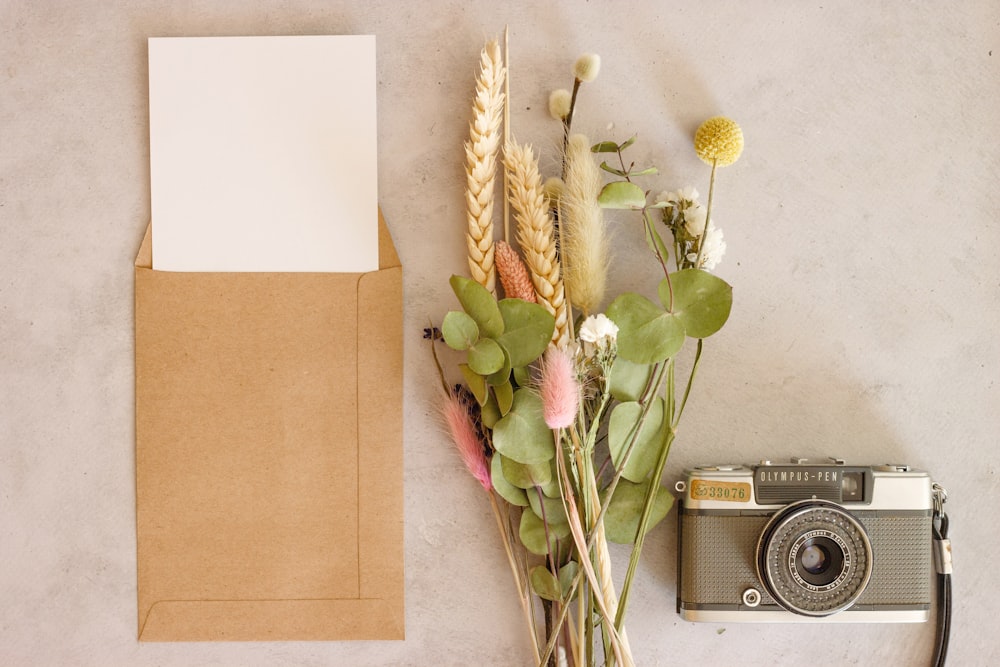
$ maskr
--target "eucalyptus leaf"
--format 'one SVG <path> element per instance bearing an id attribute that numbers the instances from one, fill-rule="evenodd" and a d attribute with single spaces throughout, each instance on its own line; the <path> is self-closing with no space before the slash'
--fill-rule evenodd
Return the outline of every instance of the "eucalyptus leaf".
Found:
<path id="1" fill-rule="evenodd" d="M 605 160 L 600 164 L 600 168 L 605 171 L 624 178 L 628 176 L 628 174 L 620 169 L 610 166 Z"/>
<path id="2" fill-rule="evenodd" d="M 659 173 L 658 168 L 654 166 L 652 166 L 640 170 L 631 172 L 630 176 L 640 176 L 655 175 Z"/>
<path id="3" fill-rule="evenodd" d="M 664 442 L 664 402 L 662 398 L 656 397 L 650 404 L 645 420 L 635 436 L 631 454 L 622 474 L 625 479 L 634 482 L 643 482 L 655 465 Z M 619 470 L 640 417 L 642 406 L 637 402 L 625 402 L 617 405 L 611 412 L 608 429 L 608 442 L 613 464 Z"/>
<path id="4" fill-rule="evenodd" d="M 520 489 L 532 489 L 537 486 L 548 484 L 551 480 L 551 468 L 547 463 L 531 464 L 522 464 L 496 452 L 493 458 L 500 458 L 503 475 L 510 484 Z"/>
<path id="5" fill-rule="evenodd" d="M 553 574 L 542 564 L 531 569 L 529 576 L 532 588 L 537 595 L 544 599 L 557 602 L 561 600 L 561 587 L 559 582 Z"/>
<path id="6" fill-rule="evenodd" d="M 522 463 L 544 463 L 552 459 L 555 453 L 553 434 L 544 421 L 541 398 L 528 388 L 521 388 L 514 392 L 513 404 L 509 412 L 495 424 L 493 435 L 494 447 L 505 456 Z"/>
<path id="7" fill-rule="evenodd" d="M 481 375 L 491 375 L 503 367 L 505 359 L 504 351 L 497 342 L 488 338 L 479 341 L 468 350 L 468 366 L 475 372 Z"/>
<path id="8" fill-rule="evenodd" d="M 561 524 L 568 523 L 568 518 L 564 509 L 561 498 L 550 498 L 538 493 L 536 489 L 532 489 L 527 491 L 528 500 L 531 507 L 534 512 L 545 519 L 549 524 Z"/>
<path id="9" fill-rule="evenodd" d="M 500 496 L 512 504 L 518 506 L 525 507 L 529 505 L 526 491 L 510 483 L 506 478 L 503 473 L 500 455 L 493 455 L 491 462 L 491 478 L 493 487 Z"/>
<path id="10" fill-rule="evenodd" d="M 570 560 L 559 569 L 558 578 L 560 585 L 562 599 L 567 600 L 574 599 L 569 597 L 573 582 L 576 578 L 579 571 L 579 565 L 575 560 Z"/>
<path id="11" fill-rule="evenodd" d="M 473 280 L 454 274 L 449 281 L 464 310 L 478 325 L 480 336 L 488 338 L 495 338 L 503 333 L 503 321 L 494 295 L 481 285 Z"/>
<path id="12" fill-rule="evenodd" d="M 489 395 L 485 378 L 474 371 L 466 364 L 460 364 L 459 367 L 468 387 L 473 394 L 480 406 L 485 404 Z"/>
<path id="13" fill-rule="evenodd" d="M 520 366 L 512 368 L 512 377 L 515 384 L 520 387 L 524 387 L 529 385 L 531 381 L 530 370 L 525 366 Z"/>
<path id="14" fill-rule="evenodd" d="M 634 542 L 638 529 L 639 521 L 645 501 L 645 497 L 651 480 L 638 484 L 620 479 L 606 513 L 604 521 L 607 539 L 615 543 L 630 544 Z M 658 487 L 649 519 L 646 528 L 646 534 L 666 516 L 673 504 L 674 498 L 664 487 Z"/>
<path id="15" fill-rule="evenodd" d="M 557 464 L 557 459 L 555 457 L 549 462 L 550 468 L 550 480 L 541 484 L 540 487 L 544 495 L 549 498 L 561 498 L 561 490 L 558 475 L 556 468 Z"/>
<path id="16" fill-rule="evenodd" d="M 486 377 L 486 383 L 492 386 L 497 386 L 509 382 L 511 375 L 511 367 L 509 355 L 501 346 L 504 356 L 504 360 L 500 369 Z"/>
<path id="17" fill-rule="evenodd" d="M 624 293 L 615 299 L 608 308 L 606 314 L 619 327 L 618 342 L 618 355 L 633 363 L 648 364 L 665 360 L 681 349 L 685 338 L 685 330 L 680 321 L 672 314 L 666 312 L 647 298 L 634 293 Z"/>
<path id="18" fill-rule="evenodd" d="M 618 153 L 619 147 L 617 143 L 609 141 L 604 141 L 592 146 L 591 151 L 595 153 Z"/>
<path id="19" fill-rule="evenodd" d="M 442 335 L 447 345 L 453 349 L 461 351 L 467 350 L 479 340 L 479 328 L 475 321 L 465 313 L 460 311 L 449 311 L 444 318 L 441 329 Z"/>
<path id="20" fill-rule="evenodd" d="M 494 392 L 501 415 L 506 415 L 512 407 L 513 399 L 513 389 L 509 381 L 505 383 L 494 386 Z"/>
<path id="21" fill-rule="evenodd" d="M 704 338 L 712 335 L 722 328 L 729 316 L 732 304 L 732 287 L 720 278 L 706 271 L 698 269 L 685 269 L 670 275 L 670 287 L 665 279 L 660 283 L 659 290 L 660 299 L 667 308 L 670 299 L 669 290 L 671 285 L 673 290 L 673 312 L 682 323 L 688 336 L 695 338 Z"/>
<path id="22" fill-rule="evenodd" d="M 493 429 L 501 417 L 500 411 L 495 397 L 487 391 L 488 395 L 487 400 L 481 407 L 481 420 L 483 425 L 489 429 Z"/>
<path id="23" fill-rule="evenodd" d="M 625 181 L 615 181 L 604 185 L 598 197 L 598 203 L 602 208 L 611 209 L 627 209 L 631 210 L 642 209 L 646 203 L 646 194 L 638 185 Z"/>
<path id="24" fill-rule="evenodd" d="M 612 397 L 619 401 L 636 401 L 640 399 L 648 384 L 652 373 L 652 366 L 648 364 L 638 364 L 630 361 L 618 355 L 614 361 L 610 373 L 609 386 Z"/>
<path id="25" fill-rule="evenodd" d="M 543 556 L 555 551 L 557 546 L 557 540 L 567 537 L 570 531 L 568 524 L 562 525 L 549 525 L 546 531 L 546 524 L 531 510 L 527 508 L 522 511 L 519 529 L 519 537 L 526 548 L 532 553 Z M 548 533 L 548 540 L 545 538 Z"/>
<path id="26" fill-rule="evenodd" d="M 512 367 L 523 367 L 533 362 L 544 352 L 551 340 L 555 326 L 555 318 L 543 306 L 518 299 L 504 299 L 497 304 L 502 315 L 504 331 L 502 335 L 497 338 L 497 342 L 502 346 L 509 356 L 509 362 Z"/>

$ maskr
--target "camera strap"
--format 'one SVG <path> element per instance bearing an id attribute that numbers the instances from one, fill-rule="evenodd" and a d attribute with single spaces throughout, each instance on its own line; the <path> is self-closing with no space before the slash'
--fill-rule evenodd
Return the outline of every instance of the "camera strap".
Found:
<path id="1" fill-rule="evenodd" d="M 934 562 L 937 575 L 937 620 L 934 667 L 944 667 L 950 635 L 952 596 L 952 562 L 951 545 L 948 536 L 948 517 L 942 508 L 947 500 L 947 491 L 935 482 L 932 486 L 933 506 L 932 525 Z"/>

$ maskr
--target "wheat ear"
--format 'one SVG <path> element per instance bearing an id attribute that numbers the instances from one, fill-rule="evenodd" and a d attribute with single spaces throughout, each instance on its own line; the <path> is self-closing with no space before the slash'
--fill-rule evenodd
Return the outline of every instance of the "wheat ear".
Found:
<path id="1" fill-rule="evenodd" d="M 470 124 L 470 138 L 465 144 L 467 176 L 467 243 L 469 255 L 469 265 L 472 278 L 491 292 L 495 291 L 495 283 L 493 215 L 497 157 L 501 139 L 500 127 L 503 116 L 504 100 L 503 85 L 506 74 L 499 45 L 495 39 L 486 44 L 481 55 L 480 70 L 476 85 L 476 93 L 473 106 L 473 119 Z"/>
<path id="2" fill-rule="evenodd" d="M 496 241 L 495 256 L 495 262 L 497 273 L 504 291 L 504 295 L 509 298 L 517 298 L 532 303 L 537 303 L 534 287 L 529 276 L 528 270 L 515 250 L 505 241 Z"/>
<path id="3" fill-rule="evenodd" d="M 563 347 L 570 342 L 569 315 L 557 252 L 553 219 L 545 197 L 536 157 L 530 145 L 510 144 L 504 150 L 504 162 L 508 179 L 508 197 L 514 209 L 517 226 L 517 238 L 527 265 L 538 301 L 555 317 L 556 323 L 552 341 L 557 347 Z"/>
<path id="4" fill-rule="evenodd" d="M 601 172 L 594 160 L 590 148 L 590 143 L 585 135 L 575 134 L 569 137 L 566 154 L 565 192 L 561 204 L 561 221 L 564 244 L 562 250 L 564 277 L 567 292 L 573 306 L 588 315 L 597 310 L 604 298 L 609 252 L 602 210 L 597 202 L 603 182 Z"/>

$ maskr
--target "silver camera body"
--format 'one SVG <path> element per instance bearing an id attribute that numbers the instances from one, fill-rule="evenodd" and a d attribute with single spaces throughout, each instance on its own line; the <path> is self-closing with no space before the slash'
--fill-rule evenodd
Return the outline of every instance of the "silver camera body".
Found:
<path id="1" fill-rule="evenodd" d="M 708 622 L 918 622 L 928 620 L 932 596 L 932 483 L 928 473 L 903 466 L 850 466 L 835 458 L 819 465 L 799 458 L 790 464 L 730 465 L 701 466 L 685 471 L 686 478 L 676 486 L 681 500 L 678 518 L 678 612 L 684 620 Z"/>

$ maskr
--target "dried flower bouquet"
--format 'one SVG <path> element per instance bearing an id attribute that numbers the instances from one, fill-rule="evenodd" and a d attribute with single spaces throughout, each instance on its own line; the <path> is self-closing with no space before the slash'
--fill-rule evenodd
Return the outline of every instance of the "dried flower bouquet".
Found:
<path id="1" fill-rule="evenodd" d="M 703 340 L 723 327 L 732 306 L 732 287 L 711 273 L 725 251 L 724 237 L 711 218 L 716 169 L 736 162 L 743 148 L 740 126 L 723 116 L 707 120 L 694 136 L 695 151 L 711 168 L 708 202 L 703 207 L 692 187 L 651 197 L 635 180 L 657 173 L 655 168 L 636 169 L 623 155 L 634 140 L 596 143 L 570 131 L 580 87 L 597 76 L 601 60 L 595 55 L 581 56 L 574 65 L 574 89 L 552 92 L 548 109 L 563 127 L 563 175 L 543 181 L 533 148 L 508 141 L 504 115 L 506 76 L 500 45 L 491 40 L 482 51 L 466 154 L 467 247 L 470 277 L 453 276 L 450 282 L 462 309 L 449 312 L 431 336 L 464 355 L 458 385 L 447 382 L 436 349 L 433 354 L 442 382 L 444 420 L 462 459 L 489 498 L 519 595 L 537 665 L 634 665 L 625 624 L 626 612 L 645 536 L 669 512 L 674 498 L 661 485 L 662 473 L 702 355 Z M 610 251 L 605 228 L 605 211 L 639 220 L 653 259 L 664 274 L 657 287 L 658 303 L 631 291 L 615 297 L 602 312 Z M 505 218 L 503 240 L 495 239 L 496 194 L 501 170 L 505 196 L 517 225 L 512 239 Z M 633 545 L 620 592 L 614 585 L 608 541 Z M 689 340 L 694 342 L 693 363 L 679 393 L 674 362 Z M 670 232 L 668 243 L 661 234 L 659 223 Z M 497 297 L 497 276 L 504 298 Z"/>

